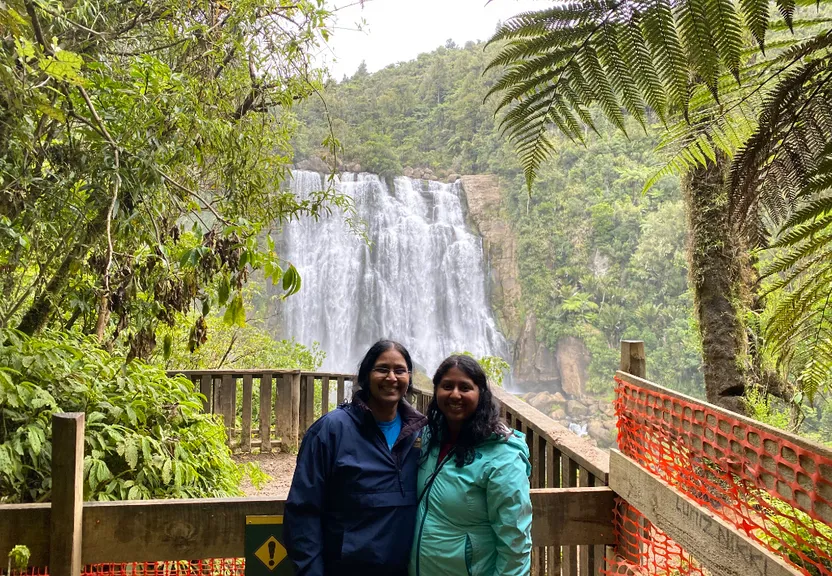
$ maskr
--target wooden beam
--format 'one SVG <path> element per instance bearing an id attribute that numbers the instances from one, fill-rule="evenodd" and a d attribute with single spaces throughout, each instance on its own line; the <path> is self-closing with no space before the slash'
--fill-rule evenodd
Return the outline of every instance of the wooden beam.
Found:
<path id="1" fill-rule="evenodd" d="M 797 576 L 801 573 L 784 562 L 781 557 L 767 550 L 734 527 L 645 470 L 632 460 L 617 451 L 612 451 L 610 457 L 610 487 L 688 552 L 713 576 Z"/>
<path id="2" fill-rule="evenodd" d="M 55 413 L 52 418 L 52 485 L 51 498 L 49 564 L 50 576 L 80 576 L 82 564 L 83 472 L 84 450 L 84 413 Z"/>
<path id="3" fill-rule="evenodd" d="M 231 558 L 244 556 L 244 528 L 246 515 L 283 515 L 284 500 L 269 498 L 232 498 L 224 499 L 164 500 L 109 503 L 90 503 L 85 506 L 84 541 L 84 562 L 88 564 L 97 563 L 192 559 L 199 558 Z"/>
<path id="4" fill-rule="evenodd" d="M 594 544 L 601 545 L 614 543 L 613 524 L 615 501 L 615 495 L 612 490 L 606 487 L 595 488 L 564 488 L 531 490 L 533 513 L 532 539 L 535 546 L 588 545 Z"/>
<path id="5" fill-rule="evenodd" d="M 639 341 L 621 340 L 620 370 L 641 378 L 646 378 L 646 359 L 644 342 Z"/>
<path id="6" fill-rule="evenodd" d="M 10 550 L 17 545 L 26 545 L 29 549 L 31 554 L 29 565 L 33 567 L 42 567 L 47 566 L 49 561 L 51 510 L 50 504 L 22 504 L 0 505 L 0 560 L 3 560 L 3 569 Z"/>
<path id="7" fill-rule="evenodd" d="M 244 554 L 244 527 L 246 515 L 283 515 L 285 500 L 280 498 L 249 498 L 92 502 L 83 504 L 83 545 L 82 558 L 84 564 L 240 557 Z M 535 546 L 550 546 L 586 544 L 612 544 L 614 495 L 608 487 L 596 488 L 550 489 L 532 490 L 530 494 L 533 510 L 532 540 Z M 44 566 L 49 560 L 48 528 L 50 515 L 49 504 L 0 505 L 0 552 L 5 554 L 16 544 L 25 543 L 31 548 L 33 566 Z"/>

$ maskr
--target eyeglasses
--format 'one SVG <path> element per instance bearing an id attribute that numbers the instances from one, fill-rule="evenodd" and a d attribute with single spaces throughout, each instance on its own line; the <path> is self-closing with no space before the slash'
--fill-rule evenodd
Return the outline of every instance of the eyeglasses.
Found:
<path id="1" fill-rule="evenodd" d="M 404 368 L 389 368 L 380 366 L 372 368 L 372 372 L 376 375 L 380 377 L 386 377 L 392 371 L 396 378 L 400 379 L 408 375 L 409 371 Z"/>

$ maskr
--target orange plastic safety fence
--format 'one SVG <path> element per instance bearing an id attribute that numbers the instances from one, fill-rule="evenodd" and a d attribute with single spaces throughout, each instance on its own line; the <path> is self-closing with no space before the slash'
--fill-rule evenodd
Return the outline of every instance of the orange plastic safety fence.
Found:
<path id="1" fill-rule="evenodd" d="M 619 498 L 616 506 L 614 522 L 616 545 L 616 561 L 603 572 L 608 575 L 619 574 L 641 574 L 647 576 L 689 575 L 694 576 L 706 576 L 707 574 L 690 556 L 687 552 L 660 530 L 653 525 L 637 510 Z"/>
<path id="2" fill-rule="evenodd" d="M 618 444 L 620 451 L 680 492 L 691 498 L 805 574 L 813 576 L 832 575 L 832 458 L 807 448 L 767 429 L 723 413 L 706 404 L 639 387 L 616 377 L 616 413 L 618 417 Z M 648 522 L 636 511 L 622 502 L 616 518 L 618 555 L 639 566 L 636 572 L 661 575 L 700 575 L 704 572 L 681 548 Z"/>
<path id="3" fill-rule="evenodd" d="M 244 576 L 245 570 L 245 560 L 241 558 L 231 559 L 208 559 L 183 561 L 120 563 L 116 564 L 107 563 L 83 566 L 80 576 Z M 22 572 L 12 571 L 11 576 L 49 576 L 48 568 L 32 568 Z"/>

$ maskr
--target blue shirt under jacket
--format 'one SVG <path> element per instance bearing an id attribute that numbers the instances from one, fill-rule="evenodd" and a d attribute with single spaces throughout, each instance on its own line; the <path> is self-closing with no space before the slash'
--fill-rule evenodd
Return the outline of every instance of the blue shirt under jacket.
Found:
<path id="1" fill-rule="evenodd" d="M 296 566 L 296 576 L 398 576 L 406 574 L 415 525 L 417 499 L 416 488 L 420 447 L 415 443 L 427 419 L 403 400 L 398 407 L 402 423 L 399 435 L 391 449 L 364 400 L 360 397 L 322 417 L 304 435 L 284 513 L 284 539 L 289 556 Z"/>

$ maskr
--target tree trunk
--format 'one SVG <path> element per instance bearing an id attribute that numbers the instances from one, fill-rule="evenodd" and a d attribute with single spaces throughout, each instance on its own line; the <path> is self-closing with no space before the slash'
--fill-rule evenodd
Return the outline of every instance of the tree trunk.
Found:
<path id="1" fill-rule="evenodd" d="M 101 207 L 93 220 L 89 222 L 85 231 L 66 255 L 44 290 L 39 293 L 16 329 L 28 335 L 33 335 L 44 328 L 62 292 L 66 287 L 70 278 L 70 272 L 74 264 L 85 258 L 92 244 L 102 236 L 104 232 L 108 205 Z"/>
<path id="2" fill-rule="evenodd" d="M 739 413 L 745 412 L 743 398 L 750 375 L 748 340 L 743 318 L 750 299 L 753 276 L 745 247 L 740 235 L 731 224 L 727 189 L 730 161 L 724 154 L 718 153 L 717 162 L 694 168 L 683 177 L 682 184 L 687 210 L 689 229 L 688 255 L 690 274 L 690 282 L 694 289 L 695 307 L 703 349 L 704 377 L 708 402 Z"/>

